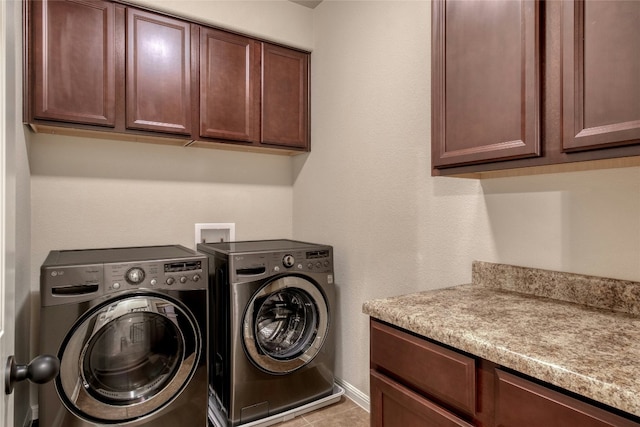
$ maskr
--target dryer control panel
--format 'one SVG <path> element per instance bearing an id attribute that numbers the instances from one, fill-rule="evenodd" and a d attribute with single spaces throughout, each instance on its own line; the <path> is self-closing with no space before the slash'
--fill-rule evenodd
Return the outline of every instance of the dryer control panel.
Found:
<path id="1" fill-rule="evenodd" d="M 93 300 L 99 297 L 113 293 L 139 289 L 154 290 L 191 290 L 206 289 L 208 276 L 206 256 L 177 245 L 173 246 L 67 251 L 52 251 L 41 268 L 40 282 L 42 305 L 46 306 Z M 154 255 L 173 255 L 173 258 L 154 258 Z"/>
<path id="2" fill-rule="evenodd" d="M 203 287 L 201 281 L 206 281 L 207 277 L 203 272 L 203 265 L 206 265 L 206 260 L 194 259 L 192 260 L 176 260 L 154 261 L 109 264 L 104 266 L 104 284 L 107 291 L 114 291 L 141 287 L 155 289 L 174 289 L 178 290 L 199 289 Z"/>

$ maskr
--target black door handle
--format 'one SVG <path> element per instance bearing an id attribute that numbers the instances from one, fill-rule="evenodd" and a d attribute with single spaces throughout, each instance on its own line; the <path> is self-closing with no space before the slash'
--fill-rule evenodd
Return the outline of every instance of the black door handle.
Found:
<path id="1" fill-rule="evenodd" d="M 16 364 L 14 356 L 8 356 L 5 374 L 5 394 L 12 394 L 15 383 L 28 379 L 35 384 L 43 384 L 52 380 L 58 375 L 60 365 L 60 361 L 57 357 L 50 355 L 40 355 L 35 358 L 27 365 L 20 365 Z"/>

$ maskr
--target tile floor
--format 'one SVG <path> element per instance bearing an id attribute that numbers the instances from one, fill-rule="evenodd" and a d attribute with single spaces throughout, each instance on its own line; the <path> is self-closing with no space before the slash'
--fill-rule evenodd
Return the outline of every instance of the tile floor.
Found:
<path id="1" fill-rule="evenodd" d="M 370 427 L 370 418 L 369 413 L 356 404 L 351 400 L 343 396 L 338 402 L 332 405 L 302 415 L 288 421 L 276 424 L 272 427 Z M 31 427 L 38 427 L 38 419 L 32 423 Z"/>
<path id="2" fill-rule="evenodd" d="M 370 427 L 370 414 L 348 398 L 342 396 L 340 400 L 334 404 L 302 415 L 288 421 L 280 423 L 274 425 L 274 427 Z"/>

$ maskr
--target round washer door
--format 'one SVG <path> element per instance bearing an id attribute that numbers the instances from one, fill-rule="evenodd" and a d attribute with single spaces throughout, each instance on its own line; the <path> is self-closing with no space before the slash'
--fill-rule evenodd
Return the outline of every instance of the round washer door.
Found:
<path id="1" fill-rule="evenodd" d="M 316 284 L 305 278 L 298 276 L 285 276 L 267 283 L 254 294 L 246 308 L 243 323 L 243 340 L 246 351 L 251 361 L 260 369 L 271 374 L 286 374 L 294 371 L 311 362 L 321 349 L 329 329 L 329 309 L 325 296 Z"/>
<path id="2" fill-rule="evenodd" d="M 121 424 L 152 415 L 173 401 L 190 381 L 197 367 L 202 347 L 202 339 L 199 328 L 192 313 L 181 303 L 165 295 L 146 294 L 126 294 L 94 307 L 77 321 L 62 344 L 58 356 L 61 361 L 60 373 L 56 380 L 56 389 L 66 407 L 82 419 L 101 424 Z"/>

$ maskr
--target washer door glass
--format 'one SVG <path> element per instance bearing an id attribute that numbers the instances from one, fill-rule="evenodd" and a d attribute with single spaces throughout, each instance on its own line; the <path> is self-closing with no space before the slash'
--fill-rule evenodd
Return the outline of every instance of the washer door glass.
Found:
<path id="1" fill-rule="evenodd" d="M 116 405 L 124 405 L 134 403 L 152 396 L 164 387 L 176 373 L 176 367 L 181 360 L 184 349 L 184 342 L 176 324 L 160 314 L 151 312 L 132 312 L 121 316 L 99 329 L 86 346 L 81 362 L 82 368 L 81 372 L 87 391 L 97 399 L 104 400 Z"/>
<path id="2" fill-rule="evenodd" d="M 150 294 L 125 295 L 97 306 L 78 321 L 61 347 L 59 354 L 61 362 L 60 374 L 55 384 L 64 404 L 72 412 L 86 420 L 103 423 L 121 423 L 150 415 L 170 403 L 182 390 L 190 380 L 197 367 L 202 342 L 197 324 L 192 314 L 180 303 L 164 295 Z"/>
<path id="3" fill-rule="evenodd" d="M 316 285 L 308 280 L 298 276 L 285 276 L 263 286 L 252 298 L 245 313 L 244 322 L 244 344 L 250 358 L 257 367 L 269 373 L 284 374 L 297 370 L 311 361 L 320 350 L 328 332 L 329 320 L 328 306 L 324 295 Z"/>

